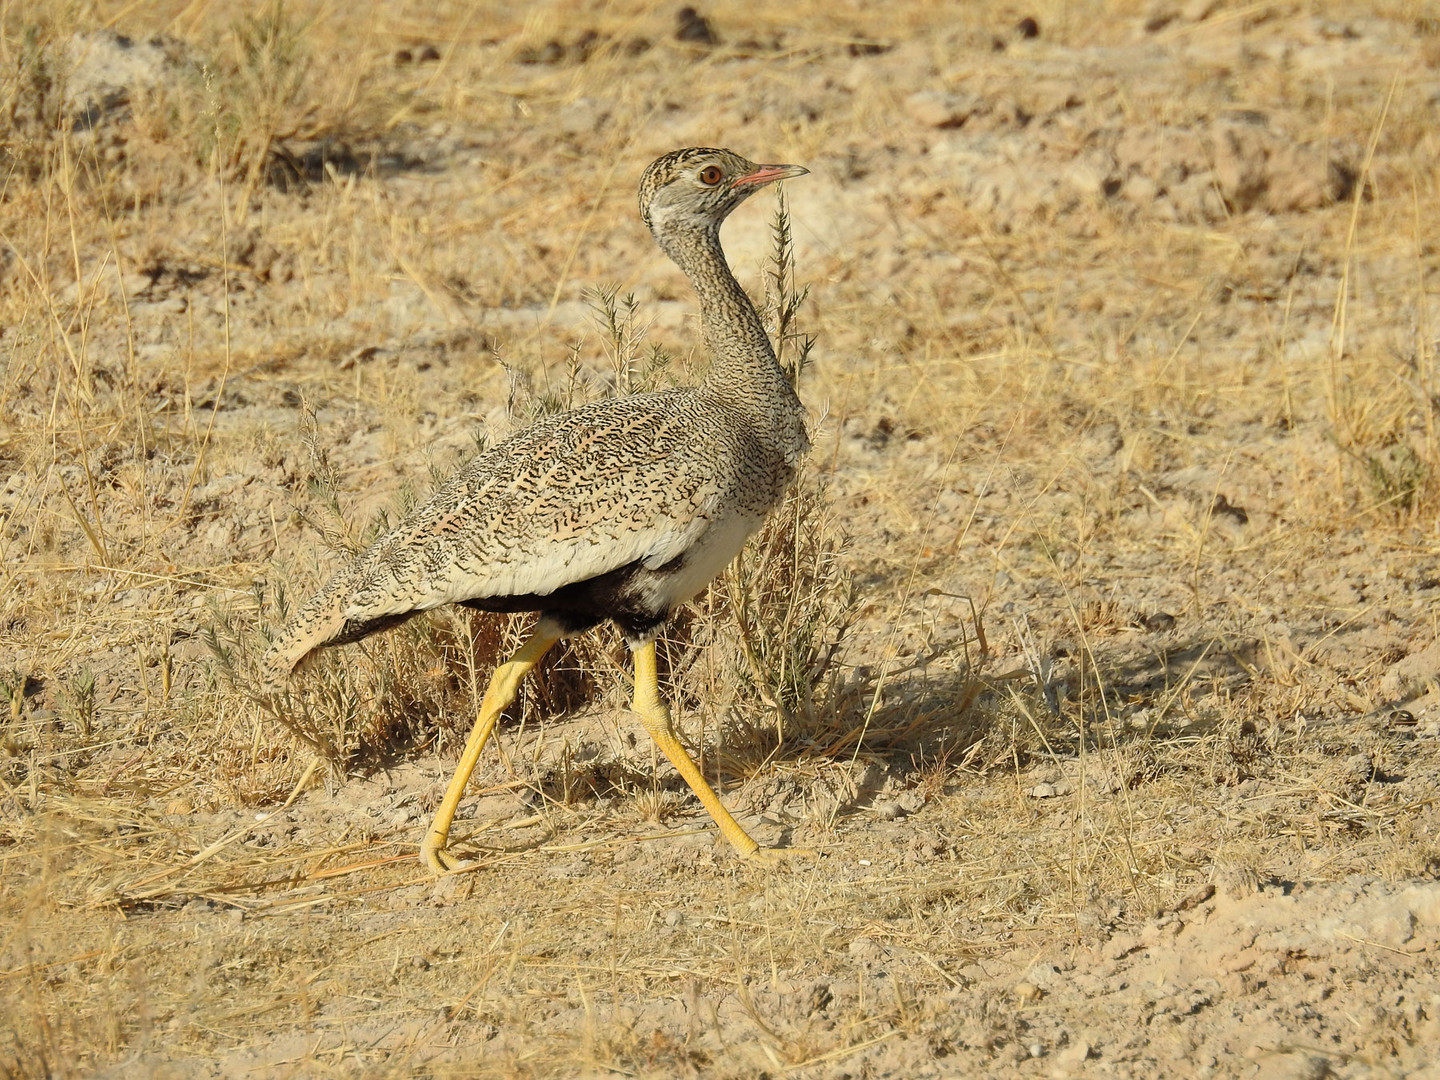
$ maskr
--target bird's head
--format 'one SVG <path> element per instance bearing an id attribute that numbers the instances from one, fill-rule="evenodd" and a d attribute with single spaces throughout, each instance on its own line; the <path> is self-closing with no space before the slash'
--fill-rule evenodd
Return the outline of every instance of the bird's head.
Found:
<path id="1" fill-rule="evenodd" d="M 642 177 L 638 195 L 642 220 L 657 238 L 677 230 L 692 229 L 696 230 L 717 229 L 726 216 L 750 195 L 771 182 L 806 174 L 808 170 L 798 165 L 780 164 L 756 164 L 727 149 L 688 148 L 670 152 L 651 164 Z"/>

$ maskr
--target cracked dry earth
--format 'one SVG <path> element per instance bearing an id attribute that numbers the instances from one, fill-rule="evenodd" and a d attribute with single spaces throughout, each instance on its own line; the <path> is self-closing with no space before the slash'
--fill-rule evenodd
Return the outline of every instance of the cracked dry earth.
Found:
<path id="1" fill-rule="evenodd" d="M 293 9 L 307 79 L 254 172 L 203 169 L 176 133 L 239 54 L 217 15 L 117 11 L 62 38 L 75 160 L 101 163 L 67 189 L 44 170 L 7 181 L 0 412 L 1 669 L 9 696 L 0 799 L 0 1072 L 16 1076 L 1379 1077 L 1440 1077 L 1440 706 L 1439 375 L 1440 27 L 1425 3 L 1136 4 L 713 8 L 688 16 L 646 7 Z M 307 701 L 328 732 L 403 735 L 330 771 L 218 670 L 206 630 L 273 620 L 277 584 L 305 593 L 366 528 L 541 405 L 617 389 L 584 289 L 617 284 L 676 361 L 659 378 L 684 379 L 701 366 L 690 291 L 634 221 L 632 182 L 661 151 L 712 143 L 813 170 L 787 188 L 814 362 L 801 388 L 818 426 L 810 476 L 834 514 L 821 523 L 858 595 L 816 736 L 764 741 L 773 719 L 724 668 L 727 616 L 668 651 L 683 726 L 743 824 L 762 842 L 814 849 L 778 871 L 738 865 L 624 709 L 623 664 L 602 646 L 580 654 L 598 674 L 569 693 L 534 690 L 478 771 L 456 833 L 476 868 L 435 883 L 413 855 L 463 738 L 473 687 L 444 621 L 336 654 Z M 762 296 L 769 208 L 752 199 L 724 232 L 740 280 Z M 324 698 L 348 671 L 364 694 Z"/>

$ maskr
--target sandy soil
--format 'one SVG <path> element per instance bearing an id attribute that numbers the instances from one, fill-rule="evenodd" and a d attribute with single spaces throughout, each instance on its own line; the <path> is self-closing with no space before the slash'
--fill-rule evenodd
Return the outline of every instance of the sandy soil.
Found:
<path id="1" fill-rule="evenodd" d="M 297 7 L 240 21 L 191 7 L 6 18 L 0 421 L 0 667 L 10 707 L 0 763 L 0 1072 L 16 1076 L 1411 1077 L 1440 1076 L 1439 595 L 1440 26 L 1425 4 L 1200 3 L 705 9 L 706 27 L 667 8 L 477 9 L 383 3 L 356 14 Z M 827 600 L 787 592 L 756 555 L 688 617 L 665 648 L 683 727 L 744 825 L 764 843 L 808 849 L 777 870 L 740 865 L 625 710 L 624 656 L 611 637 L 576 646 L 531 690 L 477 773 L 456 834 L 474 870 L 435 882 L 413 857 L 487 670 L 518 626 L 445 615 L 337 653 L 298 679 L 282 723 L 246 690 L 260 633 L 352 549 L 472 451 L 543 409 L 619 390 L 626 377 L 682 382 L 702 367 L 690 292 L 635 219 L 633 182 L 657 153 L 695 143 L 810 167 L 787 191 L 814 361 L 801 386 L 817 425 L 804 526 Z M 748 581 L 763 605 L 812 614 L 830 663 L 793 701 L 736 658 L 735 590 Z M 741 281 L 762 298 L 772 203 L 752 199 L 724 233 Z M 586 289 L 633 293 L 647 336 L 615 367 Z"/>

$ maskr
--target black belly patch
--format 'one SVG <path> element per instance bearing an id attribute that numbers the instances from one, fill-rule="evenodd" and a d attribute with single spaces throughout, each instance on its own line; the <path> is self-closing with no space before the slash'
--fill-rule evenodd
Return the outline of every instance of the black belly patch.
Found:
<path id="1" fill-rule="evenodd" d="M 476 598 L 459 601 L 462 605 L 479 610 L 507 613 L 537 611 L 553 619 L 568 633 L 577 633 L 607 620 L 615 621 L 627 638 L 648 638 L 670 614 L 669 607 L 657 608 L 646 600 L 647 584 L 679 572 L 684 562 L 683 554 L 654 570 L 649 570 L 639 560 L 596 577 L 564 586 L 548 594 L 524 594 Z"/>

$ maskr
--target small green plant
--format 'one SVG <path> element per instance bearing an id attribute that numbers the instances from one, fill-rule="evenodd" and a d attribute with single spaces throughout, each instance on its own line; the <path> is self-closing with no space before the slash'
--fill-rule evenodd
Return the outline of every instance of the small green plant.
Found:
<path id="1" fill-rule="evenodd" d="M 304 86 L 307 72 L 304 43 L 305 27 L 288 18 L 283 0 L 272 0 L 253 14 L 241 16 L 232 26 L 233 61 L 227 65 L 207 66 L 204 74 L 208 103 L 199 132 L 199 157 L 221 171 L 243 177 L 247 188 L 253 188 L 261 179 L 276 142 L 283 137 Z"/>
<path id="2" fill-rule="evenodd" d="M 639 305 L 633 294 L 620 297 L 615 286 L 599 286 L 586 291 L 586 297 L 605 340 L 603 344 L 613 372 L 614 395 L 621 396 L 659 389 L 665 383 L 665 377 L 674 359 L 663 347 L 655 343 L 644 343 L 648 327 L 640 322 Z"/>
<path id="3" fill-rule="evenodd" d="M 12 668 L 6 673 L 0 673 L 0 695 L 3 695 L 11 722 L 18 719 L 24 710 L 24 690 L 28 679 L 27 675 L 17 669 Z"/>
<path id="4" fill-rule="evenodd" d="M 306 480 L 308 501 L 298 510 L 306 523 L 320 535 L 328 548 L 333 552 L 350 555 L 357 554 L 363 546 L 341 504 L 341 479 L 322 442 L 318 423 L 313 409 L 306 405 L 301 409 L 301 438 L 309 457 L 309 474 Z"/>
<path id="5" fill-rule="evenodd" d="M 62 692 L 74 720 L 84 737 L 89 738 L 93 733 L 96 716 L 96 681 L 94 671 L 87 666 L 81 666 L 62 688 Z"/>
<path id="6" fill-rule="evenodd" d="M 1414 509 L 1424 489 L 1429 473 L 1427 464 L 1408 442 L 1398 440 L 1380 451 L 1363 453 L 1361 457 L 1373 496 L 1377 503 L 1403 513 Z"/>
<path id="7" fill-rule="evenodd" d="M 586 298 L 606 337 L 606 347 L 614 372 L 614 387 L 616 396 L 624 396 L 634 392 L 635 372 L 639 344 L 644 334 L 644 327 L 637 322 L 638 304 L 632 293 L 620 298 L 616 286 L 610 285 L 587 290 Z"/>
<path id="8" fill-rule="evenodd" d="M 33 182 L 48 173 L 55 159 L 54 149 L 63 128 L 65 72 L 60 50 L 50 26 L 27 22 L 14 34 L 0 30 L 0 174 Z"/>
<path id="9" fill-rule="evenodd" d="M 853 581 L 839 559 L 845 536 L 829 511 L 824 486 L 809 479 L 791 492 L 725 575 L 721 587 L 740 646 L 741 665 L 735 682 L 771 713 L 778 737 L 813 738 L 820 729 L 831 729 L 844 719 L 836 712 L 839 670 L 837 659 L 859 609 Z"/>
<path id="10" fill-rule="evenodd" d="M 234 607 L 213 610 L 202 635 L 220 680 L 298 738 L 308 748 L 338 770 L 377 765 L 445 725 L 447 717 L 464 717 L 472 704 L 471 680 L 467 679 L 467 658 L 474 647 L 464 624 L 439 616 L 421 616 L 356 646 L 366 657 L 362 663 L 349 651 L 323 650 L 310 659 L 303 674 L 285 681 L 274 694 L 260 690 L 265 678 L 259 665 L 277 630 L 294 611 L 283 579 L 268 587 L 257 583 L 252 599 L 257 618 L 246 618 Z"/>
<path id="11" fill-rule="evenodd" d="M 800 377 L 811 362 L 811 352 L 816 342 L 815 336 L 799 330 L 799 312 L 809 294 L 809 285 L 799 286 L 796 281 L 793 237 L 787 199 L 782 185 L 777 190 L 776 211 L 771 223 L 773 246 L 766 277 L 766 304 L 768 326 L 780 364 L 793 385 L 798 386 Z"/>

